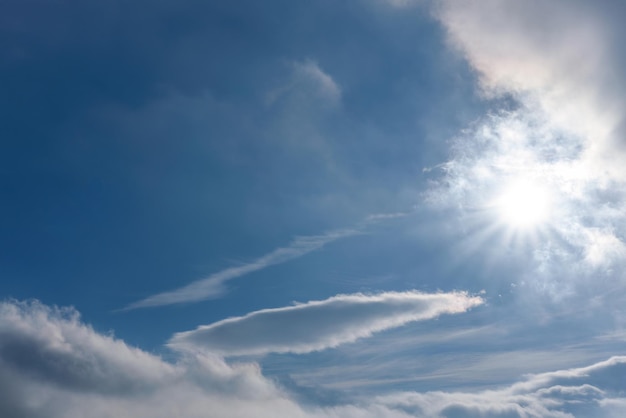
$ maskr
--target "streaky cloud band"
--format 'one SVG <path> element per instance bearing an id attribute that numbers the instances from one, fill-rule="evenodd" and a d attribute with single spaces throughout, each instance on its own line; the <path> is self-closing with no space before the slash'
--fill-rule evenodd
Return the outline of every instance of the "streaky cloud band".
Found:
<path id="1" fill-rule="evenodd" d="M 189 352 L 181 353 L 171 362 L 137 348 L 130 347 L 123 340 L 99 333 L 81 320 L 75 309 L 49 307 L 37 302 L 0 301 L 0 416 L 20 418 L 43 417 L 56 418 L 103 417 L 138 418 L 200 417 L 208 415 L 229 418 L 253 417 L 344 418 L 395 418 L 453 416 L 560 418 L 576 416 L 613 417 L 622 416 L 626 402 L 626 381 L 622 378 L 626 369 L 626 356 L 617 356 L 579 368 L 559 370 L 532 375 L 500 387 L 476 391 L 391 392 L 360 399 L 350 399 L 335 405 L 303 404 L 265 375 L 256 363 L 230 363 L 213 353 Z"/>
<path id="2" fill-rule="evenodd" d="M 214 273 L 203 279 L 197 280 L 177 289 L 156 294 L 132 303 L 118 311 L 127 311 L 142 308 L 156 307 L 177 304 L 197 302 L 222 296 L 227 290 L 225 283 L 236 278 L 264 269 L 271 266 L 281 264 L 300 257 L 317 250 L 335 241 L 364 233 L 365 229 L 370 225 L 380 222 L 409 216 L 411 212 L 400 212 L 387 214 L 375 214 L 367 217 L 353 228 L 335 229 L 318 235 L 296 236 L 287 246 L 278 248 L 246 264 L 227 268 L 218 272 Z"/>
<path id="3" fill-rule="evenodd" d="M 174 290 L 156 294 L 128 305 L 121 311 L 143 308 L 195 302 L 218 297 L 226 292 L 225 283 L 236 278 L 258 271 L 270 266 L 280 264 L 298 258 L 321 248 L 334 241 L 356 235 L 361 232 L 357 229 L 338 229 L 323 234 L 310 236 L 299 236 L 292 240 L 287 246 L 278 248 L 246 264 L 227 268 L 184 286 Z"/>
<path id="4" fill-rule="evenodd" d="M 374 333 L 404 325 L 411 322 L 432 319 L 443 314 L 461 313 L 484 303 L 483 298 L 460 292 L 425 294 L 415 291 L 400 292 L 386 292 L 372 295 L 360 294 L 339 295 L 323 300 L 297 304 L 292 306 L 255 311 L 244 316 L 227 319 L 186 332 L 177 333 L 170 339 L 168 346 L 176 350 L 189 351 L 208 351 L 226 356 L 239 355 L 258 355 L 270 353 L 304 353 L 322 350 L 370 336 Z"/>

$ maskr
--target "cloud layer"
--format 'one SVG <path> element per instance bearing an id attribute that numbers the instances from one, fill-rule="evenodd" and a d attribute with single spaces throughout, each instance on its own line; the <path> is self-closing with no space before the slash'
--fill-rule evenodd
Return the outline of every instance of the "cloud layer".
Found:
<path id="1" fill-rule="evenodd" d="M 431 319 L 443 314 L 461 313 L 484 302 L 481 298 L 458 292 L 454 293 L 426 294 L 410 291 L 406 292 L 387 292 L 375 295 L 356 294 L 335 296 L 321 301 L 313 301 L 288 307 L 260 310 L 241 317 L 231 318 L 205 326 L 200 326 L 195 330 L 176 334 L 169 342 L 169 346 L 178 349 L 203 349 L 223 355 L 236 355 L 263 354 L 272 352 L 285 353 L 304 353 L 326 349 L 366 337 L 383 330 L 398 327 L 410 322 Z"/>
<path id="2" fill-rule="evenodd" d="M 61 309 L 47 307 L 37 302 L 2 302 L 0 306 L 0 415 L 15 418 L 131 417 L 135 418 L 204 417 L 331 417 L 342 418 L 367 417 L 390 418 L 422 417 L 557 418 L 570 418 L 578 416 L 618 417 L 626 404 L 623 394 L 626 390 L 626 357 L 617 357 L 586 367 L 533 375 L 507 387 L 479 392 L 406 392 L 386 394 L 367 399 L 355 399 L 333 406 L 301 405 L 288 391 L 265 378 L 256 364 L 230 364 L 212 353 L 182 353 L 173 364 L 156 356 L 128 346 L 123 341 L 99 333 L 81 322 L 78 313 L 71 308 Z"/>

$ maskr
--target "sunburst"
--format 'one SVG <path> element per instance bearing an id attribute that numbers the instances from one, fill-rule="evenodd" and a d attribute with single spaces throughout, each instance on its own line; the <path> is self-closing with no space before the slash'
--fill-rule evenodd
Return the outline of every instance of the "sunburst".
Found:
<path id="1" fill-rule="evenodd" d="M 551 195 L 548 189 L 537 182 L 521 179 L 509 182 L 504 186 L 499 194 L 494 200 L 493 204 L 500 222 L 509 228 L 522 231 L 537 228 L 548 222 L 551 216 L 553 207 Z"/>

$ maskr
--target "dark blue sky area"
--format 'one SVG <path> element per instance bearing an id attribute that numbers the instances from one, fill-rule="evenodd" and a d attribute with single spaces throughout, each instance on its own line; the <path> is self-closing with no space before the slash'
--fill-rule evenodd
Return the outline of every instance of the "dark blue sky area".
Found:
<path id="1" fill-rule="evenodd" d="M 48 303 L 77 306 L 87 317 L 99 318 L 137 298 L 183 284 L 241 260 L 257 257 L 298 235 L 313 234 L 335 227 L 350 227 L 371 213 L 412 210 L 424 181 L 421 170 L 444 157 L 443 140 L 478 112 L 465 65 L 443 48 L 442 32 L 420 8 L 398 11 L 377 4 L 272 2 L 272 7 L 255 2 L 130 2 L 86 2 L 8 1 L 1 6 L 1 123 L 0 188 L 2 195 L 0 260 L 1 294 L 18 298 L 38 298 Z M 341 92 L 340 104 L 329 103 L 294 74 L 295 67 L 313 62 L 336 82 Z"/>
<path id="2" fill-rule="evenodd" d="M 74 418 L 267 417 L 367 417 L 612 418 L 623 416 L 626 333 L 626 198 L 624 2 L 613 0 L 326 0 L 315 1 L 83 0 L 0 0 L 0 416 L 15 418 Z"/>

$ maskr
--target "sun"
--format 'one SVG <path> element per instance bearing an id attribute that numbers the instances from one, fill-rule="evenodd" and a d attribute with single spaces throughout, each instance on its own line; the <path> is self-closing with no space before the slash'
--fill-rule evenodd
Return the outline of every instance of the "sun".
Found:
<path id="1" fill-rule="evenodd" d="M 536 228 L 547 222 L 550 217 L 552 209 L 552 204 L 550 194 L 547 188 L 536 182 L 525 180 L 515 180 L 505 185 L 494 201 L 494 205 L 501 222 L 513 229 L 519 230 L 523 230 Z"/>

